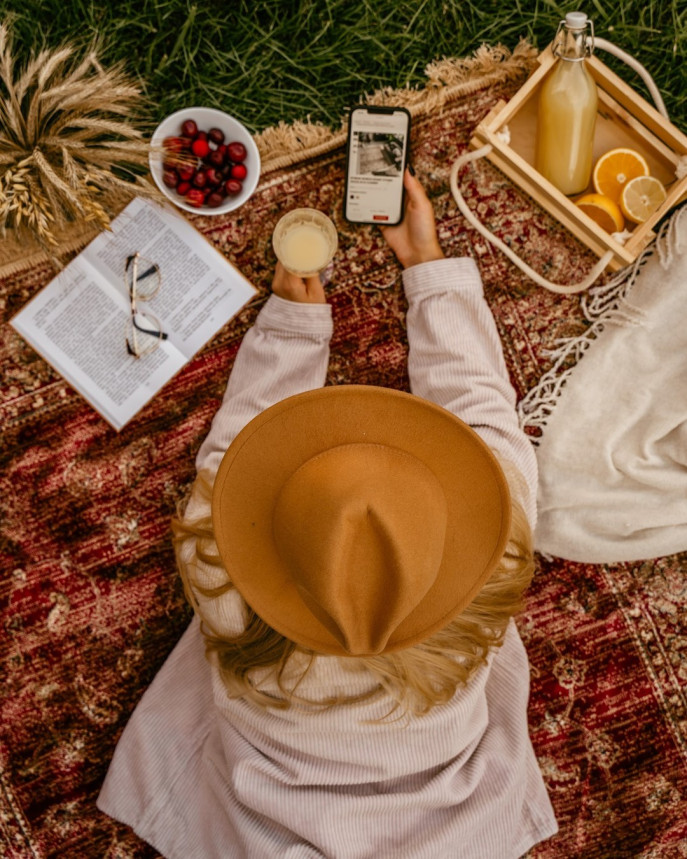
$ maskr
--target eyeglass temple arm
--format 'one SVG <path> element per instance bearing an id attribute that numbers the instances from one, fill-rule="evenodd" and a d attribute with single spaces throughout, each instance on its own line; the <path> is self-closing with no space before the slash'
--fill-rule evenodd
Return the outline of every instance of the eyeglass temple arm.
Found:
<path id="1" fill-rule="evenodd" d="M 152 336 L 156 336 L 160 339 L 168 339 L 168 334 L 160 330 L 152 330 L 149 328 L 144 327 L 138 324 L 134 311 L 132 311 L 131 318 L 132 324 L 137 330 Z M 142 317 L 146 314 L 141 313 Z"/>

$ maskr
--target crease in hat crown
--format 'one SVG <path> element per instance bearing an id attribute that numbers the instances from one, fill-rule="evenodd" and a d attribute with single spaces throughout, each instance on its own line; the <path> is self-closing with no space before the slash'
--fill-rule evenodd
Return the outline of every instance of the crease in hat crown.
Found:
<path id="1" fill-rule="evenodd" d="M 383 651 L 392 633 L 424 597 L 437 577 L 443 554 L 447 520 L 446 500 L 439 482 L 429 468 L 406 452 L 378 444 L 358 443 L 334 447 L 307 460 L 285 483 L 276 503 L 274 513 L 274 537 L 278 551 L 306 605 L 350 655 L 373 655 Z"/>
<path id="2" fill-rule="evenodd" d="M 327 387 L 292 396 L 264 410 L 245 426 L 226 451 L 216 475 L 212 501 L 212 520 L 219 556 L 235 588 L 217 598 L 222 604 L 202 611 L 223 618 L 238 593 L 264 622 L 298 645 L 323 654 L 359 656 L 390 652 L 417 644 L 444 626 L 472 601 L 501 558 L 510 530 L 510 496 L 503 471 L 488 446 L 469 426 L 447 410 L 406 392 L 372 386 L 347 385 Z"/>

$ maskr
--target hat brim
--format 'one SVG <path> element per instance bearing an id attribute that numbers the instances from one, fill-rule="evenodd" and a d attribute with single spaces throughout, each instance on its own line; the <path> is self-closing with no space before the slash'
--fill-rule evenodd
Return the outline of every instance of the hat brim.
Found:
<path id="1" fill-rule="evenodd" d="M 277 551 L 272 532 L 273 508 L 284 482 L 308 459 L 338 445 L 361 443 L 386 445 L 414 455 L 434 473 L 445 492 L 449 520 L 442 563 L 433 586 L 390 636 L 385 652 L 411 647 L 442 628 L 472 601 L 499 562 L 509 537 L 511 509 L 507 482 L 495 455 L 473 429 L 447 410 L 413 395 L 391 389 L 369 386 L 349 385 L 321 388 L 288 398 L 263 411 L 239 433 L 224 456 L 215 479 L 212 504 L 213 527 L 220 556 L 232 582 L 254 612 L 279 633 L 308 649 L 329 654 L 345 654 L 339 642 L 309 609 L 301 597 Z"/>

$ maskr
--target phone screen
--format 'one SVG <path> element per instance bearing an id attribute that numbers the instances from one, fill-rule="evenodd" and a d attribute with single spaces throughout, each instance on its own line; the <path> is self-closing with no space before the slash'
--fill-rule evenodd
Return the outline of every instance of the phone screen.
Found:
<path id="1" fill-rule="evenodd" d="M 403 108 L 379 108 L 357 107 L 351 110 L 348 135 L 345 202 L 344 213 L 347 220 L 354 222 L 394 225 L 400 222 L 403 215 L 403 174 L 407 161 L 410 126 L 410 114 Z"/>

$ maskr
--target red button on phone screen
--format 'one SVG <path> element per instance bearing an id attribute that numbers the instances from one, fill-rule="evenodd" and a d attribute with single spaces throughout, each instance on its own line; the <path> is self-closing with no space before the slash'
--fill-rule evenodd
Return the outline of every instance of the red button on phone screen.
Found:
<path id="1" fill-rule="evenodd" d="M 379 221 L 385 221 L 389 219 L 389 215 L 374 215 L 372 220 Z"/>

